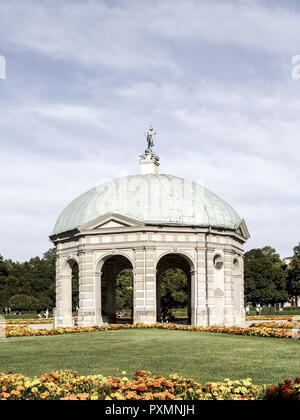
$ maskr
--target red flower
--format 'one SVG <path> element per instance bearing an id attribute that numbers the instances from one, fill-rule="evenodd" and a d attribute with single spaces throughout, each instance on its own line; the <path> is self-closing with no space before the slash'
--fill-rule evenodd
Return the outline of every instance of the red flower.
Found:
<path id="1" fill-rule="evenodd" d="M 289 379 L 287 379 L 283 382 L 287 385 L 290 385 L 292 381 Z"/>

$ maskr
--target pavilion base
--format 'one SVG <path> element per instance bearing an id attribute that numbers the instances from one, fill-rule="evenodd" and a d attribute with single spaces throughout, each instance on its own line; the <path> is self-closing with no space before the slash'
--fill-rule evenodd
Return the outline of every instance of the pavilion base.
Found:
<path id="1" fill-rule="evenodd" d="M 133 322 L 134 324 L 141 323 L 149 325 L 154 324 L 157 322 L 157 318 L 156 311 L 150 310 L 139 310 L 134 312 L 134 317 Z"/>

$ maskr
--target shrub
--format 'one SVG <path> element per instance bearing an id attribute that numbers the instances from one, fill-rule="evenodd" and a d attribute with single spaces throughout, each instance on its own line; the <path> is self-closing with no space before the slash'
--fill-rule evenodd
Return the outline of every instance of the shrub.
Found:
<path id="1" fill-rule="evenodd" d="M 31 311 L 35 311 L 39 309 L 39 302 L 36 298 L 32 296 L 22 295 L 14 295 L 16 296 L 12 296 L 9 300 L 9 305 L 13 311 L 24 311 L 28 312 Z"/>

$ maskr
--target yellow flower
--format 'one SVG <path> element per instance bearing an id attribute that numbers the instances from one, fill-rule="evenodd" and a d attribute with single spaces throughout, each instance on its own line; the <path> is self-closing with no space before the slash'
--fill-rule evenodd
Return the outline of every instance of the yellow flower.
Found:
<path id="1" fill-rule="evenodd" d="M 47 392 L 42 393 L 40 396 L 41 399 L 45 399 L 49 396 L 49 392 L 45 391 Z"/>

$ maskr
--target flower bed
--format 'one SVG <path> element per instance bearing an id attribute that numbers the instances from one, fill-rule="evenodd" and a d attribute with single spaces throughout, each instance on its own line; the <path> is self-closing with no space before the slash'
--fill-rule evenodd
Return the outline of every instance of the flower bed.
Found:
<path id="1" fill-rule="evenodd" d="M 237 380 L 232 381 L 226 378 L 223 382 L 210 382 L 202 385 L 193 380 L 171 375 L 167 378 L 163 376 L 153 376 L 147 371 L 137 371 L 131 379 L 125 376 L 127 372 L 122 372 L 123 377 L 103 377 L 102 375 L 80 376 L 75 372 L 68 371 L 44 374 L 39 378 L 29 378 L 19 374 L 0 374 L 0 400 L 7 400 L 260 400 L 269 399 L 273 400 L 282 399 L 299 399 L 300 393 L 300 378 L 296 379 L 294 383 L 288 380 L 278 386 L 262 386 L 254 385 L 251 379 Z"/>
<path id="2" fill-rule="evenodd" d="M 295 316 L 289 315 L 258 315 L 256 316 L 247 316 L 246 319 L 247 321 L 270 320 L 283 320 L 292 321 Z"/>
<path id="3" fill-rule="evenodd" d="M 151 325 L 141 324 L 136 324 L 132 325 L 126 324 L 113 324 L 108 325 L 89 327 L 70 327 L 62 328 L 40 329 L 36 329 L 36 330 L 26 326 L 6 326 L 6 337 L 46 336 L 58 335 L 85 332 L 108 331 L 130 329 L 144 329 L 155 328 L 169 330 L 188 331 L 201 333 L 202 332 L 214 333 L 249 336 L 283 338 L 288 339 L 292 338 L 292 329 L 287 330 L 280 328 L 253 327 L 244 328 L 240 327 L 234 327 L 212 326 L 207 327 L 171 324 L 155 324 Z"/>
<path id="4" fill-rule="evenodd" d="M 263 328 L 282 329 L 293 329 L 296 325 L 295 323 L 291 322 L 259 322 L 251 324 L 250 328 Z"/>
<path id="5" fill-rule="evenodd" d="M 52 318 L 44 319 L 46 318 L 42 318 L 40 319 L 36 318 L 34 319 L 7 319 L 5 320 L 6 324 L 11 325 L 26 325 L 30 324 L 34 325 L 35 324 L 51 324 L 53 323 L 53 319 Z"/>
<path id="6" fill-rule="evenodd" d="M 266 394 L 267 399 L 272 400 L 300 400 L 300 377 L 297 377 L 293 383 L 290 379 L 285 380 L 284 383 L 279 384 L 279 386 L 269 386 L 267 390 L 267 396 Z"/>

